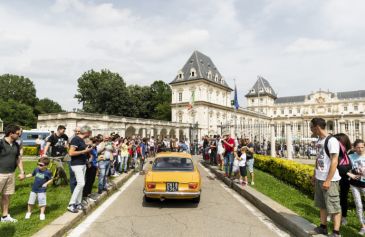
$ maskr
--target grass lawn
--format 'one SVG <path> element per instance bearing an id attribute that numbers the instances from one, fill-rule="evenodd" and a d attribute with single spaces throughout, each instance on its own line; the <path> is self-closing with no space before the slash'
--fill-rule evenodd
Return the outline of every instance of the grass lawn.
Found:
<path id="1" fill-rule="evenodd" d="M 55 187 L 51 184 L 47 189 L 47 199 L 46 220 L 42 221 L 39 220 L 39 209 L 36 204 L 31 217 L 28 221 L 24 219 L 27 208 L 27 203 L 34 178 L 28 178 L 28 179 L 21 181 L 17 179 L 16 184 L 16 192 L 11 198 L 10 213 L 12 217 L 16 218 L 18 222 L 14 224 L 4 224 L 0 223 L 0 236 L 8 237 L 13 236 L 30 236 L 55 219 L 60 216 L 65 212 L 71 195 L 69 186 L 63 186 Z M 35 161 L 23 161 L 26 174 L 31 173 L 38 163 Z M 65 169 L 69 178 L 68 167 L 65 164 Z"/>
<path id="2" fill-rule="evenodd" d="M 291 186 L 277 179 L 269 174 L 256 169 L 255 172 L 255 186 L 252 187 L 264 194 L 270 197 L 274 200 L 311 222 L 317 225 L 321 224 L 320 223 L 319 216 L 319 208 L 314 207 L 314 203 L 313 198 L 306 195 L 302 193 L 298 190 Z M 360 229 L 360 225 L 354 208 L 350 208 L 348 215 L 348 225 L 341 228 L 341 233 L 343 237 L 348 237 L 362 236 L 357 233 Z M 332 226 L 330 226 L 330 233 L 332 230 Z"/>

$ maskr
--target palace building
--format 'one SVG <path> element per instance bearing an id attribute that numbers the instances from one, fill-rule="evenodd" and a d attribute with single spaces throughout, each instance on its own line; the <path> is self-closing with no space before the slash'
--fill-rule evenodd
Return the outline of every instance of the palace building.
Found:
<path id="1" fill-rule="evenodd" d="M 365 102 L 365 90 L 341 92 L 319 91 L 306 95 L 283 97 L 278 97 L 270 83 L 264 78 L 259 76 L 256 82 L 245 96 L 247 100 L 247 107 L 235 111 L 231 103 L 232 89 L 209 57 L 198 51 L 194 51 L 185 64 L 178 72 L 174 80 L 170 83 L 172 90 L 172 122 L 187 123 L 191 125 L 193 139 L 206 135 L 229 133 L 238 137 L 248 137 L 253 140 L 268 141 L 273 132 L 277 140 L 284 139 L 290 131 L 293 140 L 298 142 L 312 139 L 309 127 L 310 120 L 314 117 L 323 117 L 328 122 L 328 130 L 332 133 L 342 132 L 348 134 L 351 140 L 365 137 L 365 120 L 364 116 Z"/>

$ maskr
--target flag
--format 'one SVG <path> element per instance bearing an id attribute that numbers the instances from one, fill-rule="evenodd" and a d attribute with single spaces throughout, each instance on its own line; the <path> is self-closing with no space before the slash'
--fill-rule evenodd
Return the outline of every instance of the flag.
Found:
<path id="1" fill-rule="evenodd" d="M 193 91 L 191 95 L 190 101 L 188 105 L 188 110 L 191 110 L 193 108 L 195 100 L 195 91 Z"/>
<path id="2" fill-rule="evenodd" d="M 236 84 L 235 84 L 234 99 L 234 106 L 235 110 L 238 110 L 239 106 L 238 101 L 237 91 Z"/>

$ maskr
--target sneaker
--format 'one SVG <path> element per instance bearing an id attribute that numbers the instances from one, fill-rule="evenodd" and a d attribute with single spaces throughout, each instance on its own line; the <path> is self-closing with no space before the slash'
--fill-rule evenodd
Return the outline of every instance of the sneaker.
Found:
<path id="1" fill-rule="evenodd" d="M 67 208 L 67 210 L 73 213 L 78 213 L 78 209 L 74 206 L 76 205 L 69 205 Z"/>
<path id="2" fill-rule="evenodd" d="M 81 203 L 81 205 L 86 206 L 88 205 L 88 198 L 86 197 L 85 199 L 84 197 Z"/>
<path id="3" fill-rule="evenodd" d="M 98 199 L 99 195 L 100 194 L 94 193 L 89 195 L 89 199 L 93 200 L 91 201 L 96 201 Z"/>
<path id="4" fill-rule="evenodd" d="M 348 222 L 347 221 L 346 217 L 342 217 L 341 221 L 341 225 L 344 226 L 346 226 Z"/>
<path id="5" fill-rule="evenodd" d="M 256 184 L 253 182 L 251 182 L 251 185 L 254 186 Z"/>
<path id="6" fill-rule="evenodd" d="M 13 218 L 9 215 L 11 214 L 8 214 L 7 217 L 3 218 L 2 216 L 1 218 L 1 222 L 6 223 L 16 223 L 17 221 L 18 220 Z"/>
<path id="7" fill-rule="evenodd" d="M 330 237 L 341 237 L 341 235 L 333 233 L 330 235 L 328 236 Z"/>
<path id="8" fill-rule="evenodd" d="M 357 232 L 361 235 L 365 235 L 365 228 L 361 228 L 359 232 Z"/>
<path id="9" fill-rule="evenodd" d="M 32 213 L 31 212 L 27 212 L 25 216 L 25 219 L 30 219 Z"/>
<path id="10" fill-rule="evenodd" d="M 45 214 L 40 214 L 40 216 L 39 216 L 41 221 L 45 220 Z"/>
<path id="11" fill-rule="evenodd" d="M 321 226 L 316 226 L 318 227 L 314 228 L 314 231 L 318 234 L 328 235 L 328 233 L 327 229 L 322 228 Z"/>
<path id="12" fill-rule="evenodd" d="M 327 222 L 331 222 L 331 220 L 332 220 L 330 215 L 328 215 L 327 218 Z"/>
<path id="13" fill-rule="evenodd" d="M 84 205 L 80 204 L 77 204 L 76 207 L 77 210 L 85 210 L 86 209 Z"/>

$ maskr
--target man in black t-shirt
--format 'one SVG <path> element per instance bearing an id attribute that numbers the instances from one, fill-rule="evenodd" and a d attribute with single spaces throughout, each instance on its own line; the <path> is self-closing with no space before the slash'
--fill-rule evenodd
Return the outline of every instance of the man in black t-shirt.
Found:
<path id="1" fill-rule="evenodd" d="M 47 139 L 46 144 L 43 155 L 47 156 L 48 151 L 50 154 L 51 157 L 61 156 L 65 156 L 67 154 L 68 142 L 68 137 L 65 133 L 66 127 L 62 125 L 58 125 L 57 132 L 52 135 Z M 50 152 L 49 151 L 50 147 L 51 148 Z"/>

